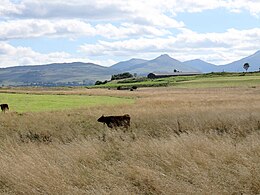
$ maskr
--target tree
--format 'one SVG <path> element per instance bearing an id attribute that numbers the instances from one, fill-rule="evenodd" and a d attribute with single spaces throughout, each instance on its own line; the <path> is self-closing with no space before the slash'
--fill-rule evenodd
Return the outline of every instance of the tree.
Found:
<path id="1" fill-rule="evenodd" d="M 95 85 L 99 85 L 103 84 L 103 82 L 98 80 L 98 81 L 95 82 Z"/>
<path id="2" fill-rule="evenodd" d="M 95 85 L 100 85 L 105 84 L 109 81 L 105 80 L 104 82 L 98 80 L 98 81 L 95 82 Z"/>
<path id="3" fill-rule="evenodd" d="M 116 80 L 128 78 L 132 78 L 134 76 L 128 72 L 126 72 L 124 73 L 113 75 L 112 74 L 111 80 Z"/>
<path id="4" fill-rule="evenodd" d="M 249 67 L 250 67 L 249 63 L 245 63 L 243 66 L 243 67 L 246 71 L 246 73 Z"/>

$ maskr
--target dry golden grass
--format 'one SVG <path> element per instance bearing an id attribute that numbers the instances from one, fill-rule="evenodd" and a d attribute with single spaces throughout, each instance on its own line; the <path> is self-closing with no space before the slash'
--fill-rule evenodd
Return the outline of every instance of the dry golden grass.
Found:
<path id="1" fill-rule="evenodd" d="M 0 194 L 179 194 L 260 194 L 260 87 L 255 88 L 181 89 L 170 88 L 142 89 L 134 92 L 98 89 L 77 89 L 61 92 L 68 94 L 104 95 L 117 96 L 129 96 L 136 97 L 136 103 L 132 105 L 122 105 L 114 107 L 98 107 L 86 109 L 77 109 L 69 111 L 61 111 L 37 113 L 0 113 Z M 132 125 L 129 131 L 125 133 L 119 130 L 111 130 L 96 121 L 101 114 L 114 115 L 129 113 L 131 115 Z M 45 92 L 56 94 L 62 90 L 54 90 Z"/>

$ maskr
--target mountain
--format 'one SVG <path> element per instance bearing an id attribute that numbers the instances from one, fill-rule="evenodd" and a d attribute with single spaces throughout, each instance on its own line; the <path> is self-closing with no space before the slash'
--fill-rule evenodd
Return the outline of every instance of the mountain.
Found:
<path id="1" fill-rule="evenodd" d="M 70 83 L 70 85 L 85 84 L 93 84 L 97 80 L 101 80 L 110 79 L 112 74 L 118 73 L 119 71 L 91 63 L 73 62 L 75 63 L 58 63 L 45 65 L 25 66 L 20 66 L 5 68 L 0 68 L 0 85 L 26 85 L 36 83 L 42 85 L 53 85 L 57 84 L 61 85 Z"/>
<path id="2" fill-rule="evenodd" d="M 183 64 L 187 65 L 196 69 L 201 72 L 206 73 L 221 71 L 220 66 L 215 65 L 204 61 L 199 59 L 194 59 L 196 60 L 191 60 L 183 62 Z"/>
<path id="3" fill-rule="evenodd" d="M 161 73 L 172 73 L 174 70 L 175 69 L 179 71 L 188 72 L 197 72 L 197 70 L 187 65 L 186 65 L 179 61 L 173 58 L 166 54 L 164 54 L 152 60 L 142 63 L 134 65 L 129 65 L 131 66 L 125 65 L 125 66 L 129 67 L 124 70 L 132 73 L 136 73 L 140 75 L 145 75 L 152 72 Z"/>
<path id="4" fill-rule="evenodd" d="M 151 60 L 146 60 L 133 58 L 127 61 L 120 62 L 110 67 L 106 67 L 91 63 L 74 62 L 72 63 L 57 63 L 44 65 L 24 66 L 20 66 L 5 68 L 0 68 L 0 85 L 41 85 L 45 86 L 68 85 L 89 85 L 93 84 L 98 80 L 110 80 L 111 75 L 125 72 L 136 73 L 145 76 L 150 73 L 173 73 L 174 69 L 178 71 L 185 72 L 223 72 L 221 71 L 232 72 L 245 71 L 243 68 L 244 63 L 249 63 L 250 66 L 248 71 L 259 71 L 260 65 L 260 50 L 254 54 L 237 61 L 225 65 L 217 66 L 198 59 L 182 62 L 170 57 L 169 55 L 165 54 Z"/>
<path id="5" fill-rule="evenodd" d="M 144 63 L 148 61 L 148 60 L 133 58 L 132 59 L 125 61 L 120 62 L 111 66 L 111 68 L 113 68 L 117 70 L 123 71 L 127 71 L 127 70 L 131 69 L 131 67 L 135 66 L 135 65 Z"/>
<path id="6" fill-rule="evenodd" d="M 248 71 L 259 71 L 260 65 L 260 50 L 258 51 L 252 55 L 249 56 L 225 65 L 221 66 L 221 67 L 224 71 L 233 72 L 241 72 L 246 71 L 243 69 L 243 65 L 246 63 L 249 63 L 250 67 L 249 67 Z"/>

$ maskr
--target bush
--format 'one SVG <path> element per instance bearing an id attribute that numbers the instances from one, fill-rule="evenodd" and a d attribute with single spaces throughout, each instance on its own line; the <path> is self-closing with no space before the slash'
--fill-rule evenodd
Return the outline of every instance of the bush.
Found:
<path id="1" fill-rule="evenodd" d="M 116 80 L 128 78 L 132 78 L 134 76 L 128 72 L 124 72 L 126 73 L 116 74 L 118 75 L 112 75 L 111 80 Z"/>
<path id="2" fill-rule="evenodd" d="M 98 80 L 98 81 L 95 82 L 95 85 L 100 85 L 105 84 L 109 81 L 105 80 L 104 82 Z"/>

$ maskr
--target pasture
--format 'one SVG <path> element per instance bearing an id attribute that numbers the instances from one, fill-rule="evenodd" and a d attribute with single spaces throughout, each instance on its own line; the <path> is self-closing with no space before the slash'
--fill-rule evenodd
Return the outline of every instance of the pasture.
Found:
<path id="1" fill-rule="evenodd" d="M 20 112 L 36 112 L 47 111 L 60 110 L 77 108 L 88 107 L 107 105 L 112 105 L 132 103 L 135 101 L 129 98 L 112 97 L 106 96 L 97 96 L 75 95 L 64 95 L 32 94 L 26 94 L 4 93 L 0 93 L 0 100 L 3 102 L 7 102 L 13 111 Z"/>
<path id="2" fill-rule="evenodd" d="M 81 102 L 76 106 L 72 105 L 70 109 L 65 109 L 61 106 L 54 110 L 28 110 L 20 108 L 21 113 L 12 112 L 0 113 L 0 193 L 6 194 L 172 194 L 260 194 L 260 85 L 248 86 L 244 85 L 235 87 L 201 88 L 178 88 L 174 87 L 142 88 L 134 92 L 103 89 L 86 89 L 82 88 L 41 90 L 25 88 L 5 90 L 5 92 L 29 93 L 27 95 L 39 98 L 41 94 L 61 101 L 63 97 L 94 98 L 113 99 L 111 104 L 103 104 L 97 103 L 90 106 Z M 108 128 L 96 120 L 103 114 L 108 115 L 118 115 L 129 114 L 131 118 L 131 126 L 128 132 Z M 16 96 L 21 94 L 2 94 L 1 98 Z M 124 102 L 114 105 L 121 100 Z"/>
<path id="3" fill-rule="evenodd" d="M 173 86 L 177 88 L 202 88 L 225 87 L 242 87 L 240 86 L 249 87 L 254 87 L 260 84 L 260 72 L 250 73 L 227 73 L 223 72 L 221 73 L 211 73 L 193 76 L 178 76 L 165 78 L 149 79 L 144 77 L 138 78 L 132 78 L 109 82 L 107 84 L 94 86 L 94 88 L 106 87 L 115 88 L 119 86 L 124 87 L 129 87 L 133 86 L 142 87 L 156 87 L 169 86 Z"/>

